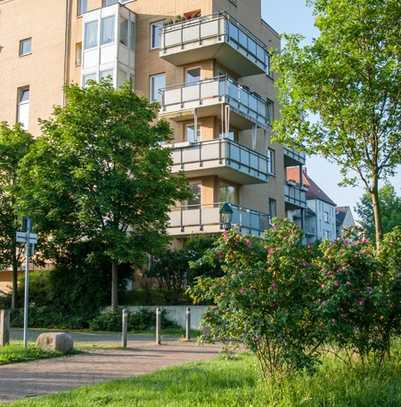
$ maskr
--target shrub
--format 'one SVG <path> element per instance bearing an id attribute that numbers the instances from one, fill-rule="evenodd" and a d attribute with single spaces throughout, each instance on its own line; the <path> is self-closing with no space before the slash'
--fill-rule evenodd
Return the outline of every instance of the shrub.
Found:
<path id="1" fill-rule="evenodd" d="M 264 240 L 241 236 L 234 231 L 224 235 L 212 254 L 222 261 L 224 275 L 219 278 L 201 277 L 190 291 L 195 301 L 210 300 L 217 304 L 205 316 L 203 324 L 208 332 L 204 339 L 213 341 L 218 340 L 230 341 L 241 340 L 256 354 L 265 377 L 280 373 L 303 369 L 313 370 L 318 360 L 318 348 L 323 340 L 321 324 L 318 314 L 317 292 L 319 287 L 318 282 L 318 270 L 311 262 L 315 254 L 314 248 L 308 248 L 302 245 L 302 234 L 296 226 L 288 221 L 277 221 L 271 230 L 267 231 Z"/>
<path id="2" fill-rule="evenodd" d="M 183 290 L 187 288 L 199 276 L 209 276 L 216 277 L 221 275 L 221 267 L 219 263 L 201 262 L 205 254 L 214 244 L 217 238 L 213 237 L 196 236 L 198 237 L 193 237 L 186 241 L 183 248 L 176 250 L 167 250 L 155 259 L 149 271 L 144 275 L 149 278 L 155 278 L 160 288 L 166 289 L 172 292 L 175 291 L 179 297 Z"/>
<path id="3" fill-rule="evenodd" d="M 100 314 L 89 323 L 90 329 L 96 331 L 109 331 L 114 332 L 121 331 L 122 325 L 122 308 L 115 311 L 110 310 Z M 142 309 L 133 313 L 129 313 L 128 322 L 128 331 L 142 331 L 155 329 L 156 319 L 155 312 L 147 309 Z M 163 329 L 170 328 L 180 328 L 177 324 L 167 318 L 165 309 L 161 311 L 161 325 Z"/>
<path id="4" fill-rule="evenodd" d="M 382 351 L 384 346 L 380 332 L 380 315 L 383 311 L 383 294 L 380 282 L 381 274 L 381 266 L 375 255 L 374 249 L 368 241 L 362 240 L 346 240 L 331 242 L 325 242 L 321 244 L 322 255 L 317 261 L 320 271 L 320 287 L 319 291 L 320 311 L 326 326 L 327 342 L 334 344 L 339 348 L 347 351 L 348 361 L 352 363 L 354 353 L 363 359 L 368 357 L 371 352 Z"/>

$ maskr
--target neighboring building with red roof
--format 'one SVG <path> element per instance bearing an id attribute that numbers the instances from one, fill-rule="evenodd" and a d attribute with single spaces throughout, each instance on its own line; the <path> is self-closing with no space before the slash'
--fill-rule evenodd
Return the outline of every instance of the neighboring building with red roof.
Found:
<path id="1" fill-rule="evenodd" d="M 304 224 L 304 231 L 307 243 L 311 243 L 317 240 L 335 240 L 337 236 L 336 227 L 336 203 L 311 179 L 305 168 L 302 174 L 302 182 L 300 182 L 300 172 L 298 167 L 291 167 L 287 169 L 287 182 L 291 182 L 304 185 L 307 189 L 306 195 L 307 203 L 307 209 L 304 213 L 297 211 L 290 211 L 287 216 L 294 221 L 298 223 Z M 299 222 L 303 218 L 303 222 Z"/>

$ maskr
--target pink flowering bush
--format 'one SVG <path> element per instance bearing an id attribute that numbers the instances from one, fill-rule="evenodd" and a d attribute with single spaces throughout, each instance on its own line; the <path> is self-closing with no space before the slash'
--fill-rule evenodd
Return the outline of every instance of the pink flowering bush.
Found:
<path id="1" fill-rule="evenodd" d="M 352 233 L 346 239 L 306 246 L 302 244 L 302 232 L 291 222 L 283 220 L 275 223 L 262 239 L 242 236 L 234 231 L 224 234 L 215 247 L 201 261 L 220 262 L 224 276 L 219 278 L 201 277 L 190 291 L 194 300 L 215 304 L 204 317 L 204 339 L 210 341 L 241 342 L 256 354 L 265 377 L 300 370 L 313 371 L 319 361 L 320 352 L 326 348 L 352 365 L 356 361 L 367 361 L 373 357 L 381 363 L 390 353 L 391 338 L 401 333 L 401 227 L 385 236 L 380 253 L 376 252 L 375 246 L 358 234 Z"/>
<path id="2" fill-rule="evenodd" d="M 312 261 L 315 254 L 315 249 L 302 246 L 302 234 L 296 226 L 288 221 L 279 221 L 266 234 L 264 239 L 244 237 L 233 231 L 223 236 L 213 253 L 222 261 L 224 274 L 220 279 L 200 278 L 191 290 L 191 294 L 196 301 L 212 301 L 216 306 L 207 313 L 203 322 L 207 334 L 205 339 L 216 341 L 240 341 L 256 354 L 265 377 L 294 370 L 304 369 L 313 370 L 318 360 L 318 349 L 323 340 L 321 322 L 318 315 L 318 303 L 316 296 L 319 289 L 318 270 Z"/>

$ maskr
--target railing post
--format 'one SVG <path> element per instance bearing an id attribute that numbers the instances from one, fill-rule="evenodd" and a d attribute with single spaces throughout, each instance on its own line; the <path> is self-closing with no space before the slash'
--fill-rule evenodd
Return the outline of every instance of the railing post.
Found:
<path id="1" fill-rule="evenodd" d="M 186 341 L 190 341 L 191 339 L 191 311 L 190 307 L 187 307 L 186 310 L 186 332 L 185 339 Z"/>
<path id="2" fill-rule="evenodd" d="M 161 312 L 160 308 L 156 308 L 156 345 L 161 345 Z"/>
<path id="3" fill-rule="evenodd" d="M 127 348 L 128 336 L 128 311 L 127 309 L 123 309 L 122 312 L 122 335 L 121 344 L 122 348 Z"/>
<path id="4" fill-rule="evenodd" d="M 5 346 L 9 344 L 10 338 L 10 311 L 8 310 L 0 310 L 0 347 Z"/>

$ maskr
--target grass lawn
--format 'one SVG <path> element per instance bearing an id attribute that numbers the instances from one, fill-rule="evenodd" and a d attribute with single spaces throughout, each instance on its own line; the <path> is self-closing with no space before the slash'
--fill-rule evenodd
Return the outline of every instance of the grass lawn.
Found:
<path id="1" fill-rule="evenodd" d="M 0 365 L 12 363 L 23 362 L 54 357 L 58 357 L 63 355 L 61 353 L 57 352 L 44 351 L 32 345 L 29 345 L 26 350 L 23 345 L 19 345 L 12 344 L 4 347 L 0 347 Z"/>
<path id="2" fill-rule="evenodd" d="M 120 407 L 196 407 L 200 406 L 215 407 L 281 407 L 296 406 L 319 407 L 378 407 L 401 406 L 401 365 L 395 362 L 388 363 L 382 371 L 374 368 L 349 370 L 329 358 L 325 359 L 318 373 L 312 377 L 300 375 L 285 379 L 281 384 L 263 383 L 258 380 L 256 362 L 252 356 L 242 354 L 238 360 L 229 361 L 218 359 L 208 362 L 196 363 L 163 370 L 157 373 L 126 380 L 115 381 L 42 398 L 15 402 L 12 406 L 51 407 L 93 407 L 97 406 Z"/>

